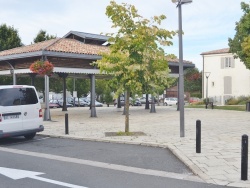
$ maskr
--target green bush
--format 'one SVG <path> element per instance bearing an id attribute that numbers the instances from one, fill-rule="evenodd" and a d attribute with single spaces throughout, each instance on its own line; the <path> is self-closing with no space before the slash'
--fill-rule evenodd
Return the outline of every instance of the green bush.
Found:
<path id="1" fill-rule="evenodd" d="M 240 102 L 236 99 L 234 98 L 230 98 L 232 99 L 227 100 L 226 104 L 229 105 L 236 105 Z"/>
<path id="2" fill-rule="evenodd" d="M 226 104 L 229 105 L 242 105 L 246 104 L 246 102 L 250 101 L 250 96 L 241 96 L 237 98 L 232 98 L 228 100 L 227 100 Z"/>

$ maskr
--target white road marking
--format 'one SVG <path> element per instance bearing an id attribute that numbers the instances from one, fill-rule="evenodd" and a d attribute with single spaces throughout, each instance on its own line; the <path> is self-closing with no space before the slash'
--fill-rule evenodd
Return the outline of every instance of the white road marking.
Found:
<path id="1" fill-rule="evenodd" d="M 73 158 L 55 155 L 27 151 L 14 149 L 8 148 L 0 147 L 0 151 L 8 152 L 12 153 L 25 155 L 54 160 L 72 163 L 97 167 L 102 168 L 115 170 L 139 174 L 155 176 L 162 177 L 177 179 L 192 181 L 199 182 L 203 182 L 199 177 L 195 176 L 192 174 L 181 174 L 169 172 L 147 169 L 140 168 L 127 166 L 122 165 L 112 164 L 101 162 L 86 160 Z"/>
<path id="2" fill-rule="evenodd" d="M 59 185 L 70 188 L 88 188 L 86 187 L 80 186 L 67 183 L 57 181 L 46 178 L 40 177 L 37 176 L 45 173 L 29 171 L 23 170 L 15 169 L 0 167 L 0 174 L 4 175 L 14 180 L 22 179 L 25 178 L 29 178 L 45 182 L 53 184 Z"/>

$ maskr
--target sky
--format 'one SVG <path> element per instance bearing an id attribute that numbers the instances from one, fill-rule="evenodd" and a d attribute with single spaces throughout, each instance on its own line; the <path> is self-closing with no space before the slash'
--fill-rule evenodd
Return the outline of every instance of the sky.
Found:
<path id="1" fill-rule="evenodd" d="M 62 37 L 70 31 L 77 31 L 97 34 L 114 32 L 114 29 L 111 28 L 112 24 L 111 20 L 105 15 L 106 7 L 110 4 L 110 0 L 44 0 L 40 1 L 36 0 L 0 0 L 0 25 L 5 24 L 12 26 L 17 30 L 23 44 L 27 45 L 31 44 L 41 28 L 51 35 L 55 35 L 58 37 Z M 201 53 L 213 50 L 216 50 L 228 47 L 228 38 L 233 38 L 235 34 L 235 23 L 240 20 L 243 13 L 240 6 L 241 2 L 249 3 L 250 1 L 246 0 L 193 0 L 193 2 L 182 6 L 182 26 L 184 34 L 183 37 L 183 59 L 189 61 L 193 62 L 198 69 L 202 71 L 202 58 Z M 117 4 L 125 3 L 135 5 L 138 12 L 143 18 L 149 18 L 163 14 L 168 18 L 162 22 L 160 27 L 170 31 L 178 31 L 178 9 L 174 3 L 170 0 L 115 0 Z M 164 48 L 166 54 L 174 54 L 178 57 L 179 51 L 178 34 L 172 39 L 173 45 Z"/>

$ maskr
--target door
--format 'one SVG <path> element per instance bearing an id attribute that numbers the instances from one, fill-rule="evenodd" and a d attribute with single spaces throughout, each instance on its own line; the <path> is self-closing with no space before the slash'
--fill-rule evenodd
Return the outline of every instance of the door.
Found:
<path id="1" fill-rule="evenodd" d="M 37 94 L 34 88 L 30 87 L 26 88 L 22 88 L 21 98 L 21 102 L 23 115 L 23 129 L 26 130 L 34 129 L 39 127 L 39 125 L 42 125 L 42 118 L 39 118 L 39 111 L 41 108 L 40 103 L 38 99 Z"/>

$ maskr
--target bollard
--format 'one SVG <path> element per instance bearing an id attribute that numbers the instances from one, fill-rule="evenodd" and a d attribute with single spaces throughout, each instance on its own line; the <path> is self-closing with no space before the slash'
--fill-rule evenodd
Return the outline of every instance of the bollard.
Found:
<path id="1" fill-rule="evenodd" d="M 198 120 L 196 122 L 196 153 L 201 153 L 201 122 L 202 121 Z"/>
<path id="2" fill-rule="evenodd" d="M 68 125 L 68 113 L 65 113 L 65 134 L 69 134 Z"/>
<path id="3" fill-rule="evenodd" d="M 248 178 L 248 137 L 245 133 L 243 136 L 242 134 L 242 141 L 241 156 L 241 180 L 247 180 Z"/>

